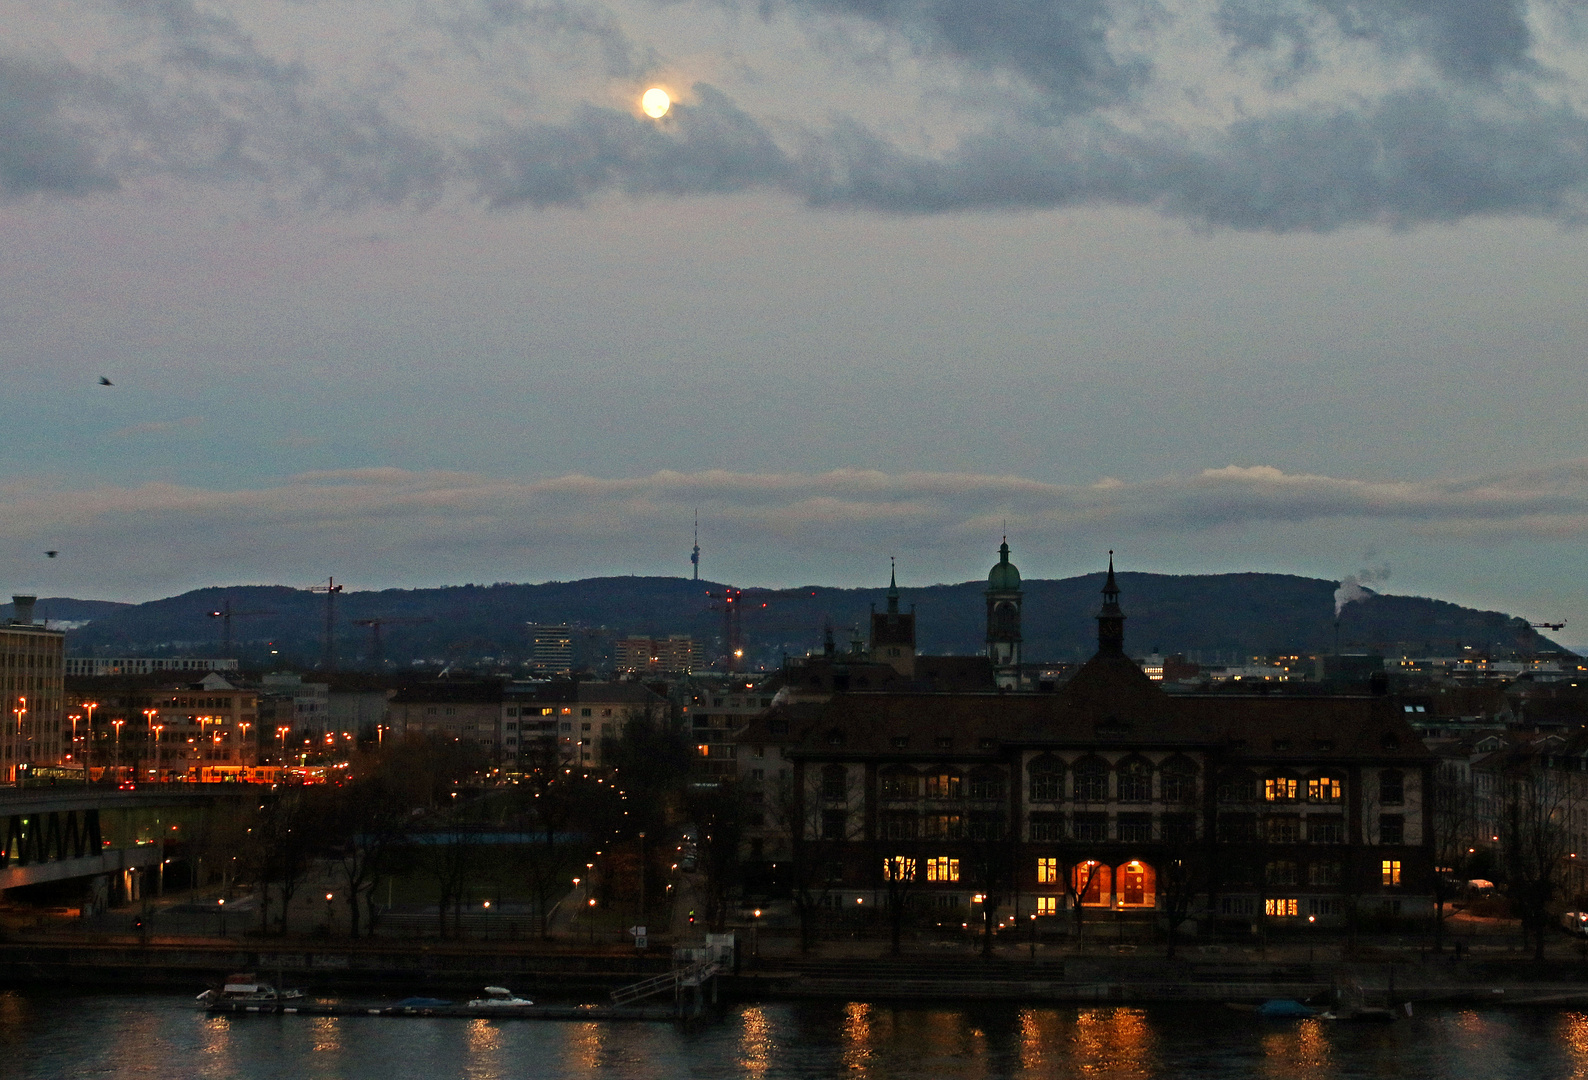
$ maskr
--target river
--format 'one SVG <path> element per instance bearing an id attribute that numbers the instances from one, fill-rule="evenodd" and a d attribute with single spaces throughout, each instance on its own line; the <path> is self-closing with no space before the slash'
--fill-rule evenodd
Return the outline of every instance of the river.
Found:
<path id="1" fill-rule="evenodd" d="M 1206 1077 L 1293 1080 L 1342 1077 L 1537 1080 L 1588 1078 L 1588 1014 L 1564 1011 L 1423 1008 L 1413 1019 L 1386 1026 L 1336 1025 L 1321 1021 L 1266 1022 L 1217 1007 L 902 1007 L 856 1003 L 771 1003 L 730 1007 L 722 1021 L 687 1030 L 664 1024 L 274 1016 L 212 1017 L 197 1011 L 186 996 L 47 993 L 0 992 L 0 1076 L 8 1080 L 144 1077 L 161 1080 L 551 1080 L 564 1077 L 683 1078 L 942 1080 L 1042 1077 L 1135 1080 Z"/>

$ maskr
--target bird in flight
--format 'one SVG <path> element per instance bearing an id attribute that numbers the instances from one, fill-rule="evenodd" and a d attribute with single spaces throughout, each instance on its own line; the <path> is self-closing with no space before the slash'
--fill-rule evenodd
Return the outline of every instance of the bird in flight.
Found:
<path id="1" fill-rule="evenodd" d="M 111 386 L 116 385 L 105 376 L 99 376 L 99 384 L 103 386 Z"/>
<path id="2" fill-rule="evenodd" d="M 58 554 L 58 550 L 50 550 L 45 552 L 48 558 L 52 559 L 56 558 Z"/>

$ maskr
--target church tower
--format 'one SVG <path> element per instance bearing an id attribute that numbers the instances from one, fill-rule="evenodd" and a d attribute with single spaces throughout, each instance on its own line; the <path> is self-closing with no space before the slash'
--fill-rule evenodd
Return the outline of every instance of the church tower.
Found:
<path id="1" fill-rule="evenodd" d="M 915 614 L 913 609 L 906 613 L 900 611 L 900 595 L 896 582 L 896 568 L 890 567 L 890 585 L 886 596 L 887 606 L 886 612 L 880 613 L 873 608 L 871 615 L 871 636 L 869 656 L 870 661 L 891 665 L 902 677 L 914 678 L 916 651 Z"/>
<path id="2" fill-rule="evenodd" d="M 1021 613 L 1022 599 L 1021 578 L 1018 570 L 1009 560 L 1009 547 L 1006 536 L 1000 548 L 1000 561 L 989 573 L 986 592 L 987 618 L 986 642 L 987 654 L 993 665 L 996 684 L 1001 689 L 1018 689 L 1022 654 Z"/>
<path id="3" fill-rule="evenodd" d="M 1096 617 L 1098 622 L 1098 655 L 1115 655 L 1124 653 L 1124 623 L 1126 618 L 1119 604 L 1120 591 L 1116 581 L 1113 560 L 1113 550 L 1109 551 L 1109 567 L 1102 593 L 1104 602 Z"/>

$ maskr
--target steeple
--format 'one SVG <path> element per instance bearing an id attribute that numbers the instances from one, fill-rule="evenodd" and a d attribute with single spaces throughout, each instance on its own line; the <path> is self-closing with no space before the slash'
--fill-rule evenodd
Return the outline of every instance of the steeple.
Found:
<path id="1" fill-rule="evenodd" d="M 986 642 L 987 654 L 993 665 L 996 683 L 1002 690 L 1019 688 L 1022 657 L 1021 611 L 1023 599 L 1019 570 L 1009 560 L 1010 549 L 1005 535 L 999 549 L 1000 561 L 989 571 L 987 588 L 985 593 L 987 618 Z"/>
<path id="2" fill-rule="evenodd" d="M 900 593 L 897 585 L 896 560 L 890 556 L 890 581 L 886 596 L 886 611 L 878 613 L 873 605 L 871 616 L 869 657 L 874 662 L 887 663 L 906 678 L 913 678 L 916 647 L 914 610 L 905 614 L 900 611 Z"/>
<path id="3" fill-rule="evenodd" d="M 1097 615 L 1099 653 L 1122 654 L 1124 650 L 1124 625 L 1125 617 L 1119 604 L 1120 591 L 1116 580 L 1113 562 L 1114 551 L 1110 550 L 1108 572 L 1102 592 L 1103 604 Z"/>
<path id="4" fill-rule="evenodd" d="M 887 599 L 887 613 L 892 614 L 899 614 L 899 607 L 900 596 L 896 581 L 896 559 L 890 556 L 890 586 L 886 595 Z"/>

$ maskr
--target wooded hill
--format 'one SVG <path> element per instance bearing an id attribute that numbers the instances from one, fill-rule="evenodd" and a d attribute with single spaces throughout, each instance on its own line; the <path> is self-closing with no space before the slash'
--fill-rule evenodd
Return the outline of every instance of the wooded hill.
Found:
<path id="1" fill-rule="evenodd" d="M 531 655 L 530 623 L 572 624 L 580 661 L 598 666 L 617 636 L 687 634 L 707 643 L 708 659 L 722 649 L 721 585 L 675 578 L 617 577 L 533 585 L 507 584 L 343 593 L 336 600 L 335 633 L 339 666 L 369 666 L 372 634 L 352 621 L 373 618 L 410 620 L 382 627 L 387 666 L 408 667 L 414 662 L 518 665 Z M 1336 638 L 1332 581 L 1275 574 L 1172 575 L 1121 573 L 1128 650 L 1135 654 L 1182 652 L 1204 663 L 1233 662 L 1245 656 L 1333 651 Z M 249 666 L 313 666 L 321 660 L 325 622 L 325 596 L 285 587 L 208 588 L 134 606 L 53 597 L 39 600 L 38 617 L 90 621 L 67 636 L 70 654 L 110 656 L 221 655 L 222 620 L 207 615 L 229 601 L 233 612 L 233 652 Z M 1452 655 L 1467 646 L 1488 652 L 1549 651 L 1558 647 L 1505 613 L 1474 610 L 1434 599 L 1376 594 L 1344 608 L 1338 631 L 1342 651 Z M 767 665 L 820 648 L 824 626 L 831 625 L 843 650 L 855 629 L 864 638 L 870 609 L 885 604 L 884 589 L 805 588 L 743 591 L 742 634 L 748 660 Z M 1083 659 L 1095 649 L 1095 622 L 1103 574 L 1024 582 L 1024 655 L 1032 662 Z M 904 607 L 916 609 L 920 651 L 967 654 L 980 652 L 986 618 L 982 582 L 900 589 Z"/>

